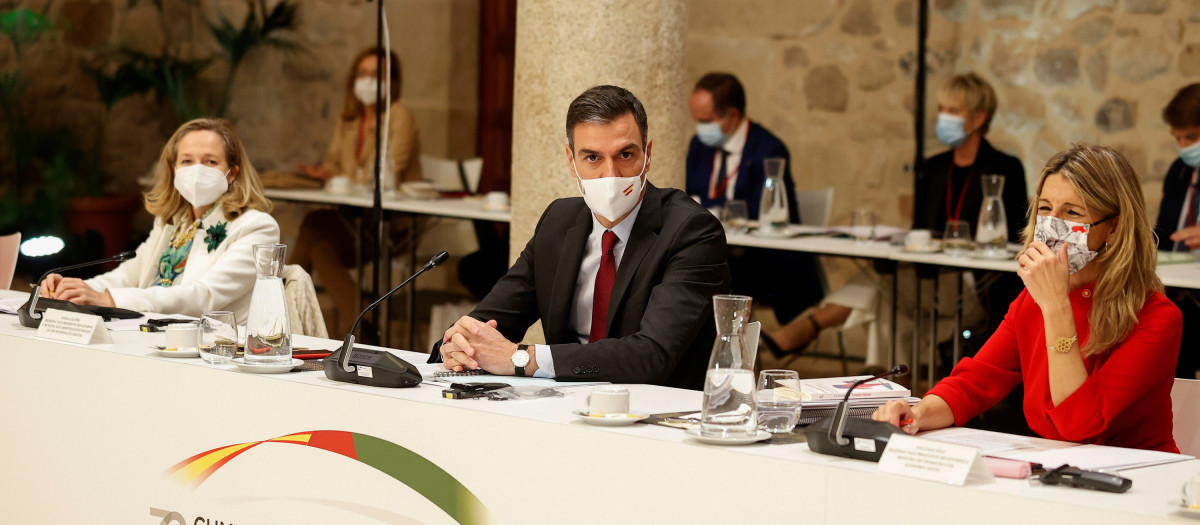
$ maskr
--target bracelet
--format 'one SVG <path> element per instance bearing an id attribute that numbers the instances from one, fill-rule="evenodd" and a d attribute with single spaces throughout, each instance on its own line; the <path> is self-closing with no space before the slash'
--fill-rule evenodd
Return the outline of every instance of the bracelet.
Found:
<path id="1" fill-rule="evenodd" d="M 1070 337 L 1059 337 L 1054 345 L 1048 345 L 1049 348 L 1059 353 L 1068 353 L 1077 340 L 1077 334 Z"/>

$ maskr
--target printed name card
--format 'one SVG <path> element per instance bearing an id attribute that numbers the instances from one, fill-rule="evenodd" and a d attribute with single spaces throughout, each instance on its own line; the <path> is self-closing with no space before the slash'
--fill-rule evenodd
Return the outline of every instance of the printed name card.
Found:
<path id="1" fill-rule="evenodd" d="M 923 439 L 902 434 L 892 434 L 878 464 L 879 471 L 909 477 L 961 486 L 969 480 L 978 483 L 991 483 L 994 479 L 976 448 Z"/>
<path id="2" fill-rule="evenodd" d="M 101 316 L 73 312 L 57 309 L 46 309 L 43 314 L 43 318 L 38 329 L 37 336 L 43 338 L 70 343 L 89 345 L 94 344 L 111 344 L 113 340 Z"/>

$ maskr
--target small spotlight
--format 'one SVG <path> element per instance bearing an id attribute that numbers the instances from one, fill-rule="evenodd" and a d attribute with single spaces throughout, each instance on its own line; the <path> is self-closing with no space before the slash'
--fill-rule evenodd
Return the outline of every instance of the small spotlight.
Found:
<path id="1" fill-rule="evenodd" d="M 54 236 L 41 236 L 31 238 L 21 243 L 20 250 L 21 254 L 28 257 L 38 257 L 52 255 L 59 253 L 65 247 L 65 243 L 61 238 Z"/>
<path id="2" fill-rule="evenodd" d="M 963 339 L 970 339 L 972 336 L 972 332 L 969 330 L 964 330 L 962 333 Z"/>

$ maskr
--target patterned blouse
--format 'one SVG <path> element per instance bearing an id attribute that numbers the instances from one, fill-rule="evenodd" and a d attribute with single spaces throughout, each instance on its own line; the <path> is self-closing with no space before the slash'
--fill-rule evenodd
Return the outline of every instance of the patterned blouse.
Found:
<path id="1" fill-rule="evenodd" d="M 207 211 L 202 217 L 196 220 L 187 228 L 176 230 L 169 245 L 159 261 L 159 273 L 156 285 L 169 288 L 185 269 L 190 251 L 196 232 L 205 218 L 212 212 L 215 206 Z"/>

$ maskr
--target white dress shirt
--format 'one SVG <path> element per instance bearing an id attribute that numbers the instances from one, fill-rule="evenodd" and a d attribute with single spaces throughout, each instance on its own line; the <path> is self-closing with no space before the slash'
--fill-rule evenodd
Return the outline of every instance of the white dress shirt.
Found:
<path id="1" fill-rule="evenodd" d="M 576 333 L 580 343 L 588 343 L 591 328 L 593 299 L 595 283 L 602 257 L 602 238 L 606 229 L 592 213 L 592 229 L 587 240 L 575 287 L 575 297 L 569 322 Z M 638 216 L 642 202 L 639 202 L 623 220 L 612 228 L 613 233 L 617 236 L 618 240 L 613 249 L 616 266 L 619 270 L 624 250 L 629 240 L 632 228 Z M 555 377 L 553 358 L 549 345 L 540 344 L 535 346 L 535 358 L 538 368 L 533 377 Z"/>
<path id="2" fill-rule="evenodd" d="M 708 193 L 711 197 L 721 180 L 719 175 L 721 150 L 727 151 L 726 168 L 728 176 L 728 182 L 725 188 L 725 200 L 734 200 L 734 189 L 736 185 L 739 165 L 746 142 L 750 122 L 748 118 L 743 118 L 741 123 L 736 127 L 732 135 L 715 152 Z"/>
<path id="3" fill-rule="evenodd" d="M 1178 219 L 1176 231 L 1182 230 L 1187 224 L 1189 210 L 1192 208 L 1194 199 L 1200 198 L 1200 195 L 1196 195 L 1195 189 L 1197 185 L 1200 170 L 1193 167 L 1190 184 L 1188 187 L 1184 202 Z M 1173 251 L 1187 251 L 1187 246 L 1185 242 L 1178 241 L 1173 244 Z M 1200 251 L 1199 249 L 1194 251 Z"/>

